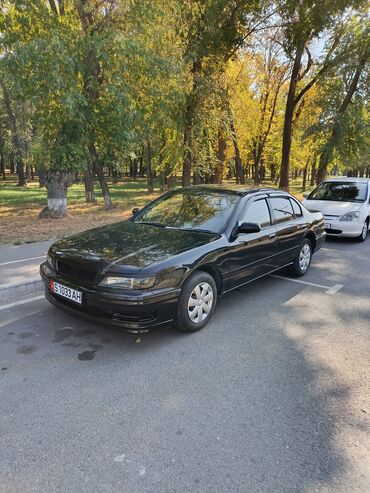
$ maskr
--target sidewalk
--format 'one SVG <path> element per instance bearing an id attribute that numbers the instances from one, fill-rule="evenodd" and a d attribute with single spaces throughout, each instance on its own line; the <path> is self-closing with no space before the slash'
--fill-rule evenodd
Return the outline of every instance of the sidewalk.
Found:
<path id="1" fill-rule="evenodd" d="M 39 265 L 45 260 L 48 247 L 56 240 L 50 240 L 41 242 L 16 246 L 4 246 L 0 247 L 0 297 L 4 298 L 17 292 L 22 293 L 41 288 L 41 282 L 39 274 Z"/>

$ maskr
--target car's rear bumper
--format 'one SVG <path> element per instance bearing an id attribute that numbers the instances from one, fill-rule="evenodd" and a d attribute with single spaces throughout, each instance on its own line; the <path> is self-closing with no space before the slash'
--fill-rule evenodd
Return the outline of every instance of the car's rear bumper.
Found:
<path id="1" fill-rule="evenodd" d="M 55 273 L 45 263 L 40 266 L 40 272 L 45 288 L 45 295 L 49 302 L 65 311 L 93 322 L 105 325 L 133 333 L 145 333 L 156 327 L 171 323 L 175 316 L 180 290 L 143 291 L 128 293 L 115 290 L 94 289 L 79 285 L 69 280 L 62 278 Z M 83 303 L 80 305 L 53 293 L 50 289 L 50 280 L 58 282 L 83 293 Z"/>

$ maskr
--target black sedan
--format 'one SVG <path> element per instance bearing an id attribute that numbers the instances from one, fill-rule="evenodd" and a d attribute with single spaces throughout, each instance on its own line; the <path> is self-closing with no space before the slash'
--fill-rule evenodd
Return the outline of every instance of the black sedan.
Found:
<path id="1" fill-rule="evenodd" d="M 287 266 L 294 276 L 302 276 L 307 272 L 313 254 L 323 244 L 325 233 L 322 213 L 310 213 L 293 197 L 286 192 L 269 189 L 234 189 L 230 187 L 197 186 L 169 192 L 136 211 L 129 220 L 91 230 L 56 242 L 50 248 L 46 262 L 39 267 L 45 285 L 46 297 L 54 305 L 97 322 L 104 322 L 130 332 L 143 333 L 154 327 L 173 322 L 181 330 L 191 332 L 202 328 L 210 319 L 215 309 L 218 297 L 229 291 Z"/>

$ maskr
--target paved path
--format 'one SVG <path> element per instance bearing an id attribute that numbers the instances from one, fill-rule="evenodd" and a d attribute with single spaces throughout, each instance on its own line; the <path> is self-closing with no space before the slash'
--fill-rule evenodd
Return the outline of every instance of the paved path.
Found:
<path id="1" fill-rule="evenodd" d="M 0 246 L 0 286 L 11 283 L 20 283 L 32 278 L 38 276 L 39 268 L 40 263 L 44 260 L 48 249 L 53 240 L 15 246 Z"/>
<path id="2" fill-rule="evenodd" d="M 227 295 L 218 305 L 214 318 L 206 328 L 191 335 L 180 334 L 171 329 L 162 329 L 147 335 L 138 343 L 134 337 L 83 322 L 61 312 L 40 299 L 0 311 L 0 493 L 66 492 L 71 493 L 227 493 L 368 493 L 370 481 L 370 376 L 370 239 L 363 243 L 329 241 L 314 258 L 311 271 L 301 280 L 311 284 L 301 284 L 287 279 L 265 278 Z M 325 289 L 338 284 L 344 286 L 331 295 Z"/>

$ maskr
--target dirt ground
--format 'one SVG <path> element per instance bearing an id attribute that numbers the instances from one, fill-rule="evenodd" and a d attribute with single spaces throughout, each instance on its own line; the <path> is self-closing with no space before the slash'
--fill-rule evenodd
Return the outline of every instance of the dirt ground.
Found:
<path id="1" fill-rule="evenodd" d="M 74 212 L 74 207 L 70 205 L 68 216 L 64 218 L 56 220 L 38 219 L 38 215 L 40 211 L 39 206 L 34 209 L 27 208 L 22 214 L 0 217 L 0 244 L 14 244 L 29 243 L 54 238 L 58 238 L 76 233 L 106 224 L 117 222 L 126 219 L 130 216 L 131 211 L 118 207 L 108 211 L 101 206 L 95 206 L 87 205 L 84 211 L 80 203 L 78 206 L 78 212 Z"/>

